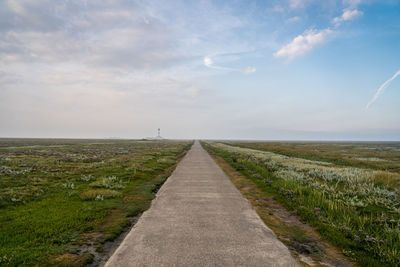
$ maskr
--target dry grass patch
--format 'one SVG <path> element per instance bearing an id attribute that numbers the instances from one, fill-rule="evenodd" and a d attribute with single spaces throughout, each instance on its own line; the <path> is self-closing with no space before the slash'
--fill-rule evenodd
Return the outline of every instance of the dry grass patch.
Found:
<path id="1" fill-rule="evenodd" d="M 89 189 L 81 194 L 80 197 L 83 200 L 103 200 L 105 199 L 118 197 L 122 195 L 120 192 L 114 190 L 106 189 Z"/>
<path id="2" fill-rule="evenodd" d="M 396 173 L 393 173 L 385 171 L 377 171 L 374 178 L 373 177 L 374 182 L 378 185 L 384 185 L 394 189 L 400 190 L 400 174 Z"/>
<path id="3" fill-rule="evenodd" d="M 50 258 L 49 263 L 49 265 L 54 266 L 82 266 L 82 267 L 92 262 L 93 260 L 93 255 L 88 253 L 87 254 L 79 255 L 67 253 L 60 255 L 56 255 Z"/>

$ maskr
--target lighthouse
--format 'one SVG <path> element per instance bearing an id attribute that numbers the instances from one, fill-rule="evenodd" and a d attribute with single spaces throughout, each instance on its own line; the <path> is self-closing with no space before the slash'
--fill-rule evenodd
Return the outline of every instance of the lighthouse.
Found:
<path id="1" fill-rule="evenodd" d="M 159 127 L 157 130 L 157 136 L 153 137 L 142 138 L 145 140 L 161 140 L 165 139 L 161 136 L 161 131 Z"/>

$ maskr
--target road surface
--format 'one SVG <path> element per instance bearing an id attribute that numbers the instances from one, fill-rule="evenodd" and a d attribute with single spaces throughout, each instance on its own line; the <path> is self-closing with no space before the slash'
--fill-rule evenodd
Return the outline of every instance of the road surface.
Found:
<path id="1" fill-rule="evenodd" d="M 223 171 L 213 160 L 197 141 L 178 165 L 176 169 L 160 190 L 150 209 L 144 213 L 105 265 L 108 266 L 273 266 L 299 266 L 288 250 L 265 225 L 248 202 L 235 187 Z"/>

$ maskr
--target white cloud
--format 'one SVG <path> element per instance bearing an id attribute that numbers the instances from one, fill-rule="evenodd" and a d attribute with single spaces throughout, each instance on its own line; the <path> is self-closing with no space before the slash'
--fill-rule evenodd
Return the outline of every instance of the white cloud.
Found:
<path id="1" fill-rule="evenodd" d="M 276 5 L 269 9 L 271 12 L 281 13 L 284 12 L 284 8 L 283 7 L 279 5 Z"/>
<path id="2" fill-rule="evenodd" d="M 302 19 L 298 16 L 293 16 L 295 17 L 292 17 L 286 20 L 287 23 L 293 23 L 298 22 Z"/>
<path id="3" fill-rule="evenodd" d="M 214 62 L 211 56 L 207 56 L 203 58 L 203 63 L 206 67 L 219 70 L 231 71 L 238 72 L 242 72 L 247 75 L 247 74 L 251 74 L 257 71 L 255 67 L 248 67 L 243 70 L 242 70 L 238 68 L 232 68 L 220 66 L 214 65 Z"/>
<path id="4" fill-rule="evenodd" d="M 294 9 L 303 8 L 305 4 L 305 1 L 303 0 L 290 0 L 289 4 L 290 8 Z"/>
<path id="5" fill-rule="evenodd" d="M 212 68 L 213 66 L 213 62 L 211 58 L 207 56 L 205 57 L 204 57 L 203 61 L 205 66 Z"/>
<path id="6" fill-rule="evenodd" d="M 247 67 L 244 71 L 245 74 L 251 74 L 255 72 L 256 72 L 256 68 L 254 67 Z"/>
<path id="7" fill-rule="evenodd" d="M 319 30 L 308 30 L 302 34 L 296 37 L 288 44 L 284 46 L 273 54 L 276 58 L 285 57 L 292 59 L 299 56 L 304 54 L 312 49 L 316 46 L 322 44 L 326 40 L 327 36 L 331 34 L 333 30 L 327 29 L 317 31 Z"/>
<path id="8" fill-rule="evenodd" d="M 211 56 L 206 56 L 205 58 L 204 56 L 203 62 L 206 67 L 220 70 L 235 71 L 237 71 L 237 69 L 230 68 L 219 66 L 214 65 L 214 61 L 212 60 Z"/>
<path id="9" fill-rule="evenodd" d="M 332 21 L 335 25 L 339 25 L 341 22 L 346 21 L 352 20 L 364 14 L 363 13 L 363 12 L 357 9 L 347 9 L 345 10 L 344 10 L 341 16 L 337 17 L 335 17 Z"/>
<path id="10" fill-rule="evenodd" d="M 354 7 L 358 5 L 363 1 L 361 0 L 343 0 L 343 4 L 346 5 Z"/>
<path id="11" fill-rule="evenodd" d="M 7 0 L 9 1 L 6 1 L 7 4 L 12 11 L 20 15 L 26 15 L 26 10 L 22 4 L 18 1 L 13 1 Z"/>
<path id="12" fill-rule="evenodd" d="M 333 32 L 328 28 L 323 30 L 310 30 L 306 31 L 302 34 L 296 37 L 288 44 L 284 46 L 273 54 L 277 58 L 282 57 L 286 57 L 292 59 L 305 53 L 309 51 L 314 47 L 324 42 L 327 36 Z M 357 9 L 357 7 L 363 0 L 343 0 L 343 5 L 348 6 L 343 11 L 342 15 L 332 19 L 332 25 L 333 23 L 336 29 L 343 21 L 348 21 L 353 20 L 358 17 L 363 15 L 363 12 Z M 305 7 L 306 3 L 313 0 L 290 0 L 289 5 L 291 9 L 296 9 Z M 297 22 L 301 20 L 297 15 L 286 20 L 286 23 L 293 23 Z"/>

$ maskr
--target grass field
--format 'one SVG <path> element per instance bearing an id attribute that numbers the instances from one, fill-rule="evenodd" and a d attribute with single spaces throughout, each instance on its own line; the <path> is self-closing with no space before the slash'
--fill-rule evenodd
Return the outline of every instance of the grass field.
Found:
<path id="1" fill-rule="evenodd" d="M 313 160 L 324 161 L 332 163 L 336 165 L 349 166 L 395 172 L 400 173 L 400 142 L 358 142 L 354 143 L 346 142 L 296 142 L 234 142 L 234 145 L 238 146 L 279 153 L 279 154 Z"/>
<path id="2" fill-rule="evenodd" d="M 208 142 L 205 146 L 223 159 L 250 180 L 254 181 L 263 193 L 273 197 L 288 209 L 296 211 L 300 218 L 317 229 L 322 236 L 338 247 L 348 257 L 362 266 L 400 266 L 400 175 L 398 171 L 399 144 L 394 143 L 390 144 L 354 144 L 346 143 L 342 144 L 294 143 L 283 143 L 281 148 L 278 143 L 271 143 L 229 142 L 231 143 Z M 376 163 L 380 159 L 388 163 L 383 167 Z M 366 162 L 356 159 L 375 158 Z M 343 152 L 352 156 L 344 157 Z"/>
<path id="3" fill-rule="evenodd" d="M 40 139 L 0 139 L 0 265 L 27 265 L 72 265 L 81 266 L 93 260 L 93 251 L 102 252 L 104 243 L 114 239 L 131 224 L 132 218 L 148 208 L 155 192 L 168 176 L 179 159 L 193 142 L 162 141 L 84 140 Z"/>

